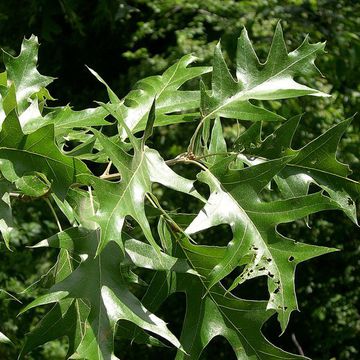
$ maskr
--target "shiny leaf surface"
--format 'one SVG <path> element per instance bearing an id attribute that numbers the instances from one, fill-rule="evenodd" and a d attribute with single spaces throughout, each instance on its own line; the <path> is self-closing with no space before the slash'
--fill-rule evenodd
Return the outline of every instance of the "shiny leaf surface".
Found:
<path id="1" fill-rule="evenodd" d="M 212 91 L 210 95 L 202 86 L 201 97 L 201 112 L 204 120 L 220 116 L 227 118 L 256 121 L 262 120 L 271 121 L 283 120 L 280 116 L 261 107 L 253 105 L 249 100 L 278 100 L 306 95 L 323 96 L 328 96 L 317 90 L 310 88 L 295 81 L 294 77 L 301 75 L 307 75 L 315 69 L 314 61 L 317 55 L 324 50 L 324 43 L 310 44 L 307 37 L 297 50 L 288 53 L 286 47 L 280 23 L 276 27 L 271 47 L 266 62 L 261 64 L 248 37 L 246 28 L 238 39 L 236 61 L 236 82 L 231 74 L 225 62 L 219 43 L 216 48 L 214 54 L 212 78 Z"/>
<path id="2" fill-rule="evenodd" d="M 4 54 L 5 72 L 0 73 L 0 231 L 9 249 L 18 218 L 13 219 L 12 208 L 32 212 L 34 200 L 46 206 L 58 229 L 26 251 L 58 251 L 57 260 L 46 275 L 47 289 L 23 308 L 19 315 L 40 305 L 53 305 L 25 337 L 19 359 L 25 359 L 28 353 L 49 341 L 64 337 L 68 340 L 67 359 L 102 360 L 118 360 L 117 348 L 113 344 L 120 339 L 151 346 L 174 347 L 176 360 L 197 360 L 211 341 L 218 336 L 224 337 L 239 360 L 305 359 L 271 345 L 262 332 L 262 326 L 276 313 L 283 333 L 287 327 L 292 311 L 298 310 L 295 288 L 295 270 L 299 263 L 336 250 L 287 238 L 285 223 L 294 225 L 320 211 L 341 210 L 356 224 L 356 201 L 359 196 L 359 183 L 350 177 L 350 169 L 336 158 L 338 143 L 352 119 L 340 122 L 299 149 L 292 149 L 293 140 L 301 116 L 292 117 L 281 125 L 264 123 L 283 121 L 282 115 L 265 109 L 263 101 L 273 101 L 270 106 L 275 112 L 280 100 L 307 95 L 328 96 L 299 82 L 316 72 L 315 59 L 324 50 L 324 43 L 310 44 L 307 37 L 295 51 L 288 52 L 278 23 L 266 62 L 261 64 L 244 28 L 238 41 L 236 56 L 236 79 L 231 74 L 219 44 L 215 49 L 212 67 L 194 65 L 195 57 L 187 54 L 162 74 L 140 80 L 124 99 L 117 95 L 95 71 L 89 70 L 107 89 L 110 102 L 76 112 L 70 105 L 51 107 L 46 103 L 53 99 L 46 88 L 53 79 L 37 72 L 38 41 L 34 36 L 24 40 L 19 57 Z M 186 311 L 179 340 L 169 329 L 172 318 L 160 319 L 158 312 L 170 295 L 181 292 L 186 294 Z M 172 128 L 153 133 L 153 126 L 178 125 L 188 132 L 186 122 L 199 120 L 187 152 L 175 153 L 181 146 L 171 134 Z M 235 288 L 241 295 L 242 283 L 262 277 L 267 279 L 268 298 L 263 301 L 241 299 L 234 295 Z M 227 225 L 231 231 L 231 241 L 224 241 L 219 225 Z M 150 148 L 149 143 L 159 144 L 159 139 L 172 148 Z M 206 89 L 207 75 L 211 71 L 211 90 Z M 174 159 L 164 159 L 160 152 L 173 154 Z M 7 338 L 0 332 L 0 342 L 8 342 Z M 232 119 L 239 123 L 236 131 Z M 187 179 L 189 172 L 195 180 Z"/>

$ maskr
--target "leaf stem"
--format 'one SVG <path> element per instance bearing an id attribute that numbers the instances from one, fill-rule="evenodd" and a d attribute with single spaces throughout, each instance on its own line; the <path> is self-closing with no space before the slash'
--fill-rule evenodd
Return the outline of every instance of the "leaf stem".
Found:
<path id="1" fill-rule="evenodd" d="M 205 158 L 213 156 L 222 155 L 233 155 L 238 153 L 228 152 L 220 152 L 218 153 L 213 153 L 200 156 L 196 156 L 194 159 L 190 159 L 187 157 L 187 153 L 183 153 L 179 155 L 173 159 L 167 160 L 164 162 L 168 165 L 173 165 L 180 162 L 185 162 L 189 160 L 194 160 L 196 161 Z"/>
<path id="2" fill-rule="evenodd" d="M 158 201 L 154 198 L 152 198 L 152 194 L 146 193 L 146 196 L 147 198 L 154 207 L 159 209 L 163 214 L 168 221 L 170 221 L 173 226 L 180 232 L 184 233 L 184 232 L 181 228 L 168 214 L 162 207 Z M 188 237 L 189 237 L 187 234 L 185 235 Z M 191 241 L 193 241 L 192 238 Z"/>
<path id="3" fill-rule="evenodd" d="M 198 160 L 209 157 L 213 156 L 224 155 L 232 155 L 237 154 L 239 153 L 229 152 L 219 152 L 217 153 L 212 153 L 199 156 L 196 157 L 196 160 Z"/>
<path id="4" fill-rule="evenodd" d="M 21 305 L 22 303 L 22 301 L 21 301 L 13 295 L 7 291 L 3 289 L 0 289 L 0 292 L 4 292 L 6 294 L 14 300 L 20 303 Z"/>
<path id="5" fill-rule="evenodd" d="M 188 148 L 188 153 L 189 153 L 193 154 L 194 150 L 195 142 L 199 132 L 206 118 L 201 118 L 201 119 L 197 127 L 196 128 L 194 133 L 190 140 L 190 142 Z"/>
<path id="6" fill-rule="evenodd" d="M 171 217 L 161 206 L 158 202 L 157 200 L 151 199 L 151 194 L 146 194 L 147 197 L 152 204 L 162 212 L 165 217 L 167 221 L 169 221 L 174 228 L 184 236 L 191 242 L 196 244 L 196 242 L 192 239 L 190 235 L 185 232 Z M 175 233 L 175 237 L 179 245 L 182 249 L 186 257 L 192 268 L 196 271 L 196 268 L 188 255 L 186 250 L 180 240 L 179 242 Z M 208 295 L 213 298 L 210 292 L 211 289 L 207 286 L 203 279 L 203 276 L 200 276 L 199 278 L 205 290 L 205 294 L 203 296 L 204 298 L 207 294 Z"/>
<path id="7" fill-rule="evenodd" d="M 107 166 L 104 172 L 101 176 L 104 176 L 109 175 L 110 170 L 112 165 L 112 161 L 110 161 Z"/>
<path id="8" fill-rule="evenodd" d="M 110 180 L 115 179 L 119 179 L 121 178 L 121 174 L 119 173 L 115 173 L 111 174 L 102 174 L 100 177 L 100 179 Z"/>
<path id="9" fill-rule="evenodd" d="M 208 168 L 199 162 L 195 160 L 188 159 L 184 159 L 183 162 L 186 163 L 191 163 L 196 165 L 202 169 L 202 170 L 207 171 L 208 169 Z"/>
<path id="10" fill-rule="evenodd" d="M 58 227 L 60 231 L 63 231 L 62 228 L 61 224 L 57 215 L 53 206 L 48 198 L 44 198 L 45 201 L 48 205 L 49 206 L 54 217 Z"/>

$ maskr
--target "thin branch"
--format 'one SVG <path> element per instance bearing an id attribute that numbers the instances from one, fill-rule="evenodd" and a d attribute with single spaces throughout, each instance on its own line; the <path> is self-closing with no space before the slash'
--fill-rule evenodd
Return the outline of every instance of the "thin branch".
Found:
<path id="1" fill-rule="evenodd" d="M 197 158 L 193 159 L 191 159 L 182 154 L 182 155 L 170 160 L 165 161 L 166 164 L 170 166 L 174 165 L 178 163 L 183 163 L 187 164 L 191 163 L 196 165 L 200 167 L 204 170 L 208 170 L 204 165 L 197 161 Z"/>
<path id="2" fill-rule="evenodd" d="M 166 160 L 165 163 L 169 166 L 171 166 L 179 162 L 179 160 L 181 160 L 187 157 L 187 153 L 185 152 L 186 153 L 182 153 L 178 155 L 174 158 L 169 160 Z"/>
<path id="3" fill-rule="evenodd" d="M 196 160 L 198 160 L 209 157 L 213 156 L 222 155 L 232 155 L 237 154 L 239 153 L 229 152 L 219 152 L 217 153 L 212 153 L 199 156 L 196 156 Z"/>
<path id="4" fill-rule="evenodd" d="M 189 153 L 193 154 L 194 150 L 195 144 L 196 139 L 200 130 L 203 125 L 206 118 L 206 117 L 201 119 L 193 135 L 190 140 L 190 142 L 188 148 L 188 153 Z"/>

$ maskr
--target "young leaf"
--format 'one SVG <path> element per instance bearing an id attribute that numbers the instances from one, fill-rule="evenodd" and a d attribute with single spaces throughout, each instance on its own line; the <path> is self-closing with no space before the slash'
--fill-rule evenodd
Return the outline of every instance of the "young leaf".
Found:
<path id="1" fill-rule="evenodd" d="M 211 138 L 209 146 L 208 153 L 210 156 L 206 160 L 207 164 L 209 164 L 209 166 L 213 165 L 219 161 L 221 161 L 225 156 L 226 158 L 227 147 L 223 134 L 223 132 L 220 118 L 217 117 L 214 122 L 214 123 L 211 134 Z"/>
<path id="2" fill-rule="evenodd" d="M 32 331 L 26 334 L 25 341 L 19 355 L 19 360 L 23 359 L 27 354 L 35 348 L 49 341 L 56 339 L 60 337 L 67 336 L 69 345 L 68 349 L 67 358 L 72 354 L 79 345 L 84 335 L 85 329 L 85 323 L 90 311 L 89 305 L 81 299 L 62 299 L 52 307 L 41 320 Z M 65 247 L 60 249 L 55 268 L 54 281 L 56 283 L 60 282 L 67 278 L 74 270 L 76 262 Z"/>
<path id="3" fill-rule="evenodd" d="M 172 271 L 197 275 L 195 271 L 191 269 L 186 260 L 176 258 L 162 252 L 158 253 L 152 246 L 127 236 L 124 244 L 125 250 L 125 256 L 121 262 L 121 266 L 126 266 L 137 267 L 154 270 Z M 96 231 L 80 227 L 73 227 L 57 234 L 36 244 L 31 248 L 46 247 L 60 248 L 86 257 L 95 257 L 96 253 L 96 244 L 99 233 Z"/>
<path id="4" fill-rule="evenodd" d="M 54 125 L 56 132 L 64 131 L 78 127 L 83 127 L 87 128 L 92 126 L 96 126 L 109 125 L 110 123 L 103 119 L 109 114 L 104 108 L 100 106 L 95 108 L 90 108 L 78 111 L 73 111 L 69 105 L 68 105 L 64 107 L 56 108 L 45 116 L 46 122 Z"/>
<path id="5" fill-rule="evenodd" d="M 51 308 L 32 331 L 26 334 L 25 341 L 19 356 L 19 360 L 23 359 L 25 355 L 37 347 L 49 341 L 65 336 L 68 338 L 69 346 L 67 354 L 67 358 L 72 355 L 81 342 L 85 332 L 85 323 L 90 311 L 89 305 L 81 299 L 62 299 Z M 68 251 L 61 248 L 58 258 L 55 277 L 55 282 L 59 282 L 63 280 L 74 271 L 73 262 Z"/>
<path id="6" fill-rule="evenodd" d="M 49 192 L 51 186 L 44 181 L 38 176 L 34 175 L 26 175 L 19 178 L 15 181 L 15 185 L 17 189 L 18 189 L 25 195 L 32 197 L 40 197 L 44 195 Z"/>

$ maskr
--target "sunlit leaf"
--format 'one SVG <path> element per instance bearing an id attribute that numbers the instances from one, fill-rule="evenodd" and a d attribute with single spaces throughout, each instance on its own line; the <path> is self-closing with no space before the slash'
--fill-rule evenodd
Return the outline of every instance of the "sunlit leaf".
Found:
<path id="1" fill-rule="evenodd" d="M 93 179 L 93 185 L 96 193 L 98 194 L 99 207 L 93 219 L 100 225 L 101 231 L 101 237 L 98 252 L 102 250 L 109 241 L 116 241 L 122 248 L 121 231 L 126 216 L 130 216 L 138 222 L 150 244 L 157 248 L 158 246 L 154 239 L 145 213 L 144 204 L 146 193 L 151 193 L 151 184 L 155 182 L 178 191 L 186 193 L 201 199 L 201 197 L 195 189 L 192 181 L 182 177 L 168 167 L 157 151 L 146 147 L 142 150 L 135 150 L 134 156 L 127 154 L 123 149 L 108 138 L 101 134 L 97 133 L 98 138 L 107 154 L 119 171 L 121 175 L 121 181 L 117 183 L 113 183 L 105 180 Z"/>
<path id="2" fill-rule="evenodd" d="M 291 157 L 284 157 L 240 170 L 223 170 L 224 164 L 213 167 L 212 171 L 202 172 L 197 176 L 199 180 L 209 185 L 211 193 L 207 203 L 186 230 L 189 235 L 221 224 L 229 224 L 233 233 L 233 238 L 229 243 L 223 258 L 216 265 L 209 274 L 209 286 L 212 287 L 238 267 L 242 258 L 250 255 L 251 259 L 229 290 L 249 279 L 260 276 L 267 276 L 270 297 L 267 308 L 276 310 L 279 314 L 279 319 L 283 332 L 287 325 L 291 312 L 297 309 L 294 284 L 294 276 L 295 268 L 298 263 L 335 250 L 295 242 L 282 236 L 276 229 L 277 225 L 297 220 L 316 212 L 338 208 L 335 202 L 319 193 L 311 195 L 269 202 L 263 202 L 259 196 L 262 189 L 291 161 Z"/>
<path id="3" fill-rule="evenodd" d="M 36 36 L 32 35 L 29 39 L 24 39 L 22 45 L 20 54 L 16 57 L 4 52 L 4 61 L 7 73 L 7 80 L 15 84 L 17 105 L 20 113 L 21 113 L 28 107 L 30 98 L 33 94 L 37 93 L 51 83 L 54 79 L 50 77 L 41 75 L 37 69 L 38 50 L 39 44 Z"/>
<path id="4" fill-rule="evenodd" d="M 236 119 L 256 121 L 262 120 L 271 121 L 283 120 L 280 116 L 261 107 L 253 105 L 249 100 L 273 100 L 291 98 L 305 95 L 328 96 L 317 90 L 310 88 L 295 81 L 294 77 L 311 74 L 315 68 L 314 61 L 318 53 L 323 52 L 325 43 L 310 44 L 308 38 L 295 50 L 289 53 L 286 48 L 280 23 L 276 27 L 271 47 L 266 62 L 261 64 L 248 37 L 246 28 L 238 39 L 236 61 L 236 82 L 230 72 L 223 57 L 219 43 L 216 48 L 214 54 L 212 78 L 212 91 L 210 95 L 202 86 L 201 97 L 201 110 L 203 121 L 219 116 Z"/>
<path id="5" fill-rule="evenodd" d="M 200 96 L 199 91 L 191 91 L 179 90 L 180 87 L 188 81 L 211 71 L 211 67 L 188 67 L 197 59 L 191 55 L 186 55 L 175 64 L 169 68 L 160 76 L 153 76 L 140 80 L 132 91 L 121 102 L 113 92 L 99 76 L 95 71 L 91 71 L 99 80 L 107 86 L 110 99 L 112 104 L 111 108 L 116 117 L 120 117 L 125 122 L 129 128 L 135 132 L 145 129 L 147 118 L 153 102 L 156 98 L 156 117 L 155 126 L 160 126 L 192 120 L 198 116 L 198 111 L 194 112 L 198 107 Z M 128 136 L 123 129 L 121 135 L 124 137 Z M 185 114 L 179 114 L 180 111 Z"/>

